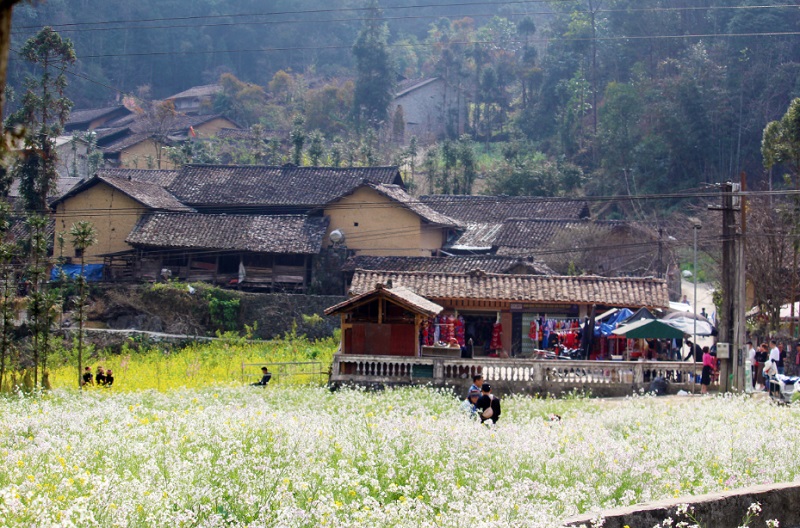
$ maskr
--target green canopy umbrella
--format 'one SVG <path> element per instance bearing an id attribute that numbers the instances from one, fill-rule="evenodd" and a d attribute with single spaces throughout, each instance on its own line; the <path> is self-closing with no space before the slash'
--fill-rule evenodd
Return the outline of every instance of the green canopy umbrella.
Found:
<path id="1" fill-rule="evenodd" d="M 648 319 L 643 319 L 630 324 L 623 325 L 613 331 L 613 335 L 620 335 L 630 339 L 682 339 L 686 336 L 682 331 L 658 320 Z"/>

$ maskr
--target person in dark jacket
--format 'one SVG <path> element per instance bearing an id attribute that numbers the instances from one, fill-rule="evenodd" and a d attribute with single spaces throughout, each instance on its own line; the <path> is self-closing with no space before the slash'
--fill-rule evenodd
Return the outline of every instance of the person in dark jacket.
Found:
<path id="1" fill-rule="evenodd" d="M 265 366 L 261 368 L 262 372 L 262 377 L 259 382 L 253 383 L 252 382 L 251 386 L 266 386 L 269 382 L 271 378 L 271 373 L 269 373 L 268 368 Z"/>
<path id="2" fill-rule="evenodd" d="M 493 395 L 491 387 L 488 383 L 484 383 L 481 388 L 482 395 L 477 401 L 476 406 L 479 410 L 479 414 L 482 423 L 483 423 L 489 420 L 496 424 L 501 412 L 500 399 Z"/>
<path id="3" fill-rule="evenodd" d="M 89 385 L 93 384 L 93 376 L 91 371 L 91 367 L 87 366 L 82 376 L 82 384 L 85 385 Z"/>
<path id="4" fill-rule="evenodd" d="M 105 380 L 105 387 L 110 387 L 113 385 L 114 379 L 113 373 L 111 369 L 110 369 L 106 371 Z"/>
<path id="5" fill-rule="evenodd" d="M 687 344 L 689 348 L 689 352 L 683 361 L 689 361 L 692 357 L 693 352 L 696 362 L 702 364 L 703 359 L 703 352 L 702 348 L 698 345 L 693 343 L 689 340 L 686 340 L 686 344 Z"/>

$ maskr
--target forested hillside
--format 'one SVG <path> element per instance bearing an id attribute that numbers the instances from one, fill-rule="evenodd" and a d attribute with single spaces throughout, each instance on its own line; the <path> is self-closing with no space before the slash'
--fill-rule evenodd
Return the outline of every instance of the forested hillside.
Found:
<path id="1" fill-rule="evenodd" d="M 78 60 L 69 79 L 68 94 L 78 107 L 100 106 L 148 84 L 154 97 L 164 97 L 195 85 L 216 82 L 227 72 L 227 111 L 245 125 L 261 124 L 264 130 L 286 133 L 293 126 L 302 128 L 319 148 L 312 161 L 328 163 L 339 146 L 363 140 L 364 128 L 356 134 L 350 111 L 357 74 L 353 46 L 362 27 L 386 23 L 385 46 L 392 60 L 392 80 L 437 76 L 464 95 L 465 122 L 428 153 L 419 168 L 434 176 L 429 187 L 447 192 L 473 192 L 476 172 L 489 175 L 481 190 L 511 194 L 635 194 L 673 192 L 731 178 L 746 170 L 753 184 L 766 186 L 760 150 L 764 125 L 782 116 L 792 98 L 800 95 L 800 10 L 797 2 L 738 0 L 579 0 L 521 1 L 385 0 L 380 14 L 360 0 L 236 0 L 141 0 L 135 3 L 100 0 L 49 0 L 36 6 L 17 7 L 14 23 L 14 47 L 47 24 L 74 42 Z M 408 160 L 407 152 L 384 144 L 360 163 Z M 27 65 L 11 57 L 10 85 L 19 88 Z"/>

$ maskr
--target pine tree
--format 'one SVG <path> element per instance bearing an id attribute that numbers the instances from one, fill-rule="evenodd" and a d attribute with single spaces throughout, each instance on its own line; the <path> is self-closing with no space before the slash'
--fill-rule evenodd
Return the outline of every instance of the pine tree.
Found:
<path id="1" fill-rule="evenodd" d="M 77 301 L 79 329 L 77 343 L 77 353 L 78 385 L 81 386 L 81 377 L 83 370 L 82 362 L 83 358 L 83 349 L 86 301 L 88 296 L 87 285 L 85 274 L 85 250 L 96 243 L 96 231 L 91 222 L 85 221 L 79 221 L 71 226 L 70 233 L 75 251 L 80 257 L 80 274 L 78 278 L 78 283 L 79 289 Z"/>
<path id="2" fill-rule="evenodd" d="M 71 41 L 64 39 L 50 27 L 45 27 L 36 35 L 30 38 L 21 49 L 20 54 L 24 60 L 38 67 L 41 72 L 39 77 L 26 77 L 26 91 L 22 99 L 22 107 L 9 118 L 10 125 L 23 125 L 27 130 L 24 153 L 13 169 L 14 177 L 20 179 L 20 191 L 27 209 L 35 211 L 47 211 L 47 198 L 55 186 L 57 158 L 53 139 L 62 133 L 64 124 L 68 118 L 72 103 L 64 94 L 67 83 L 65 74 L 68 67 L 74 63 L 76 58 Z"/>
<path id="3" fill-rule="evenodd" d="M 393 97 L 394 72 L 387 44 L 388 29 L 383 19 L 377 0 L 369 0 L 364 24 L 353 47 L 353 53 L 355 57 L 357 74 L 355 88 L 353 114 L 357 129 L 362 130 L 367 123 L 375 129 L 388 119 L 387 109 Z"/>

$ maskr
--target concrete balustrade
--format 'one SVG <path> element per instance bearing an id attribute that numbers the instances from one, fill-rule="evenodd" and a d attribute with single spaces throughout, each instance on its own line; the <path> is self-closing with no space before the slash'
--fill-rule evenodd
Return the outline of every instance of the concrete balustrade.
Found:
<path id="1" fill-rule="evenodd" d="M 669 381 L 669 392 L 674 393 L 681 389 L 690 392 L 699 389 L 698 377 L 703 366 L 687 362 L 641 361 L 632 362 L 481 358 L 468 359 L 335 354 L 330 381 L 335 385 L 347 384 L 370 385 L 409 385 L 430 384 L 434 386 L 465 388 L 471 383 L 472 375 L 481 373 L 496 393 L 560 394 L 578 390 L 588 391 L 597 396 L 622 396 L 648 389 L 653 380 L 660 376 Z"/>

